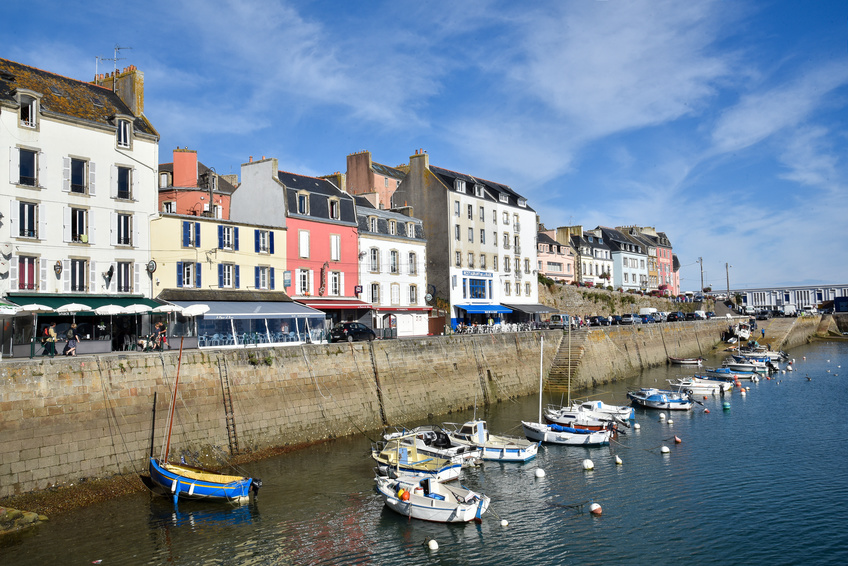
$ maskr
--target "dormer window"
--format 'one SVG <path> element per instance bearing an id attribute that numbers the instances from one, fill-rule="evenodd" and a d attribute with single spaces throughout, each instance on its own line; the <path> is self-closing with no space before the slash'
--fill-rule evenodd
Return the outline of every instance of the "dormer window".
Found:
<path id="1" fill-rule="evenodd" d="M 160 172 L 159 177 L 159 188 L 167 188 L 170 184 L 169 177 L 169 173 L 167 172 Z"/>
<path id="2" fill-rule="evenodd" d="M 603 238 L 599 237 L 598 239 L 598 243 L 601 244 L 603 244 Z"/>
<path id="3" fill-rule="evenodd" d="M 522 197 L 518 199 L 518 206 L 524 208 L 526 208 L 526 204 L 527 202 L 525 198 Z"/>
<path id="4" fill-rule="evenodd" d="M 304 192 L 297 194 L 297 213 L 301 215 L 309 215 L 309 194 Z"/>
<path id="5" fill-rule="evenodd" d="M 592 243 L 593 242 L 593 238 L 592 236 L 588 236 L 588 242 Z"/>
<path id="6" fill-rule="evenodd" d="M 132 125 L 130 121 L 122 118 L 118 118 L 116 123 L 117 129 L 116 136 L 117 142 L 117 146 L 123 148 L 130 148 L 131 146 Z"/>
<path id="7" fill-rule="evenodd" d="M 411 222 L 410 222 L 408 223 L 407 224 L 407 236 L 411 238 L 415 238 L 415 224 Z"/>
<path id="8" fill-rule="evenodd" d="M 26 95 L 22 95 L 20 102 L 20 123 L 21 127 L 32 128 L 36 128 L 37 122 L 37 100 L 33 97 Z"/>
<path id="9" fill-rule="evenodd" d="M 509 198 L 507 194 L 503 193 L 500 193 L 499 197 L 499 201 L 504 203 L 508 203 L 509 202 Z"/>
<path id="10" fill-rule="evenodd" d="M 329 201 L 329 218 L 337 220 L 340 218 L 340 203 L 338 199 L 331 198 Z"/>
<path id="11" fill-rule="evenodd" d="M 483 186 L 479 184 L 475 184 L 474 189 L 475 196 L 478 197 L 482 198 L 483 196 Z"/>
<path id="12" fill-rule="evenodd" d="M 397 233 L 397 224 L 395 220 L 390 220 L 388 223 L 388 231 L 390 235 L 396 235 Z"/>
<path id="13" fill-rule="evenodd" d="M 466 192 L 466 188 L 465 181 L 460 179 L 455 179 L 455 190 L 460 193 L 464 193 Z"/>
<path id="14" fill-rule="evenodd" d="M 373 233 L 377 233 L 378 229 L 378 221 L 376 217 L 370 216 L 372 217 L 368 217 L 368 230 Z"/>

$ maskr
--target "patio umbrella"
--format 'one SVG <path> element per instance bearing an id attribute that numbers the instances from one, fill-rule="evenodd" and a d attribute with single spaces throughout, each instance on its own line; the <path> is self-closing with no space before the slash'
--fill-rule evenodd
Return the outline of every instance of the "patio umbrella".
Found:
<path id="1" fill-rule="evenodd" d="M 124 308 L 118 305 L 110 304 L 106 304 L 108 305 L 103 305 L 94 309 L 94 311 L 97 315 L 106 316 L 108 315 L 110 318 L 110 335 L 114 335 L 113 319 L 112 317 L 117 314 L 124 314 L 125 312 Z"/>
<path id="2" fill-rule="evenodd" d="M 33 314 L 33 339 L 31 343 L 31 358 L 34 356 L 34 343 L 37 336 L 37 315 L 43 313 L 50 313 L 55 312 L 53 308 L 40 304 L 33 303 L 22 305 L 17 312 L 18 315 L 26 315 Z"/>
<path id="3" fill-rule="evenodd" d="M 185 309 L 177 305 L 171 304 L 163 304 L 152 309 L 152 312 L 159 313 L 164 313 L 181 312 Z"/>
<path id="4" fill-rule="evenodd" d="M 182 315 L 186 317 L 194 317 L 202 315 L 209 311 L 210 309 L 209 305 L 203 304 L 193 304 L 182 309 Z"/>
<path id="5" fill-rule="evenodd" d="M 78 303 L 70 303 L 61 306 L 56 309 L 56 312 L 62 314 L 72 314 L 72 322 L 75 322 L 75 314 L 78 312 L 92 312 L 94 309 L 87 305 Z"/>
<path id="6" fill-rule="evenodd" d="M 151 306 L 143 304 L 132 304 L 124 308 L 124 313 L 129 314 L 134 314 L 138 315 L 150 312 L 152 310 Z M 140 317 L 137 317 L 137 335 L 138 333 L 138 329 L 140 325 Z"/>

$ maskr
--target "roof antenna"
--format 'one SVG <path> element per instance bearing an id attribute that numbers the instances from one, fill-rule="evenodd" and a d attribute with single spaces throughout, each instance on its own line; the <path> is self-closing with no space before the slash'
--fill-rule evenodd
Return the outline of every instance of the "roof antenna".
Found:
<path id="1" fill-rule="evenodd" d="M 98 73 L 98 61 L 113 61 L 114 66 L 113 83 L 113 93 L 116 87 L 117 67 L 117 61 L 126 59 L 118 57 L 119 51 L 128 49 L 132 49 L 132 47 L 122 47 L 116 44 L 114 48 L 114 58 L 96 57 L 95 60 L 95 81 L 97 81 Z"/>

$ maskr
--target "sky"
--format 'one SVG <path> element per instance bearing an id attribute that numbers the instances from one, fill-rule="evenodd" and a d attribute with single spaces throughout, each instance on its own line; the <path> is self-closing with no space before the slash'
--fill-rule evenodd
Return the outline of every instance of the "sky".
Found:
<path id="1" fill-rule="evenodd" d="M 652 226 L 667 234 L 681 263 L 681 290 L 698 290 L 703 270 L 705 286 L 738 288 L 848 283 L 848 3 L 840 0 L 795 1 L 571 0 L 520 2 L 209 0 L 110 2 L 32 0 L 4 6 L 4 19 L 35 24 L 5 27 L 0 56 L 85 81 L 114 67 L 115 46 L 120 46 L 118 66 L 136 65 L 145 76 L 145 114 L 160 134 L 160 162 L 170 162 L 174 147 L 197 149 L 199 160 L 221 174 L 236 173 L 249 158 L 276 157 L 281 169 L 315 177 L 345 170 L 347 154 L 369 149 L 375 162 L 396 167 L 422 147 L 434 165 L 509 185 L 528 200 L 546 226 Z"/>

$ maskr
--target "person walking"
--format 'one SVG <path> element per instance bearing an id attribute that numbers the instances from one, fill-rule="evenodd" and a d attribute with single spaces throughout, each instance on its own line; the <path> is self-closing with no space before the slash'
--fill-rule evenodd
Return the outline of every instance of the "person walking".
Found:
<path id="1" fill-rule="evenodd" d="M 762 328 L 761 331 L 762 338 L 764 339 L 765 333 L 765 328 Z"/>
<path id="2" fill-rule="evenodd" d="M 77 330 L 77 325 L 73 322 L 67 333 L 67 338 L 68 340 L 65 348 L 63 352 L 64 355 L 72 356 L 76 356 L 76 348 L 78 343 L 79 337 Z"/>
<path id="3" fill-rule="evenodd" d="M 43 355 L 46 355 L 50 357 L 54 357 L 56 353 L 56 349 L 55 345 L 57 340 L 57 334 L 55 328 L 57 323 L 52 322 L 48 329 L 48 335 Z"/>

